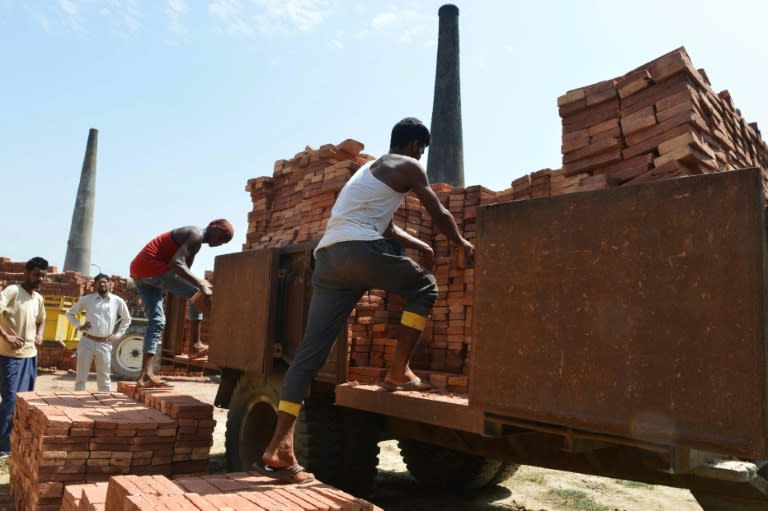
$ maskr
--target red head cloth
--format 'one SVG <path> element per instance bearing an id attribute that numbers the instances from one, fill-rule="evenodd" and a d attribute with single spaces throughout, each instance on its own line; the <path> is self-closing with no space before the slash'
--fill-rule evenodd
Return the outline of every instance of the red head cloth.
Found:
<path id="1" fill-rule="evenodd" d="M 217 231 L 221 233 L 226 236 L 226 242 L 230 241 L 233 237 L 234 231 L 233 227 L 229 221 L 225 219 L 217 219 L 209 223 L 207 227 L 208 230 Z"/>

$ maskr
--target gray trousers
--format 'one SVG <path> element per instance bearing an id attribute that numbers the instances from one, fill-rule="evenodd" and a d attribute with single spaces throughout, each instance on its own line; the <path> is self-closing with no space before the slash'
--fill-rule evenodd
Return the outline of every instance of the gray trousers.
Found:
<path id="1" fill-rule="evenodd" d="M 411 259 L 403 255 L 402 247 L 396 240 L 383 239 L 374 241 L 348 241 L 321 248 L 316 251 L 316 264 L 312 279 L 313 289 L 304 338 L 284 380 L 280 400 L 301 404 L 316 374 L 326 361 L 335 340 L 351 312 L 363 294 L 370 289 L 380 289 L 404 296 L 404 310 L 424 317 L 428 317 L 439 292 L 434 275 Z"/>

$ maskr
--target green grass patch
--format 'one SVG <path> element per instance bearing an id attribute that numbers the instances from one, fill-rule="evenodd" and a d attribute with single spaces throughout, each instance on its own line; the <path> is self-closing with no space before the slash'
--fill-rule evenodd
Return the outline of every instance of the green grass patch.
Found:
<path id="1" fill-rule="evenodd" d="M 554 489 L 549 491 L 550 494 L 562 500 L 564 505 L 574 511 L 610 511 L 608 508 L 596 502 L 585 493 L 579 490 L 567 489 Z"/>
<path id="2" fill-rule="evenodd" d="M 530 473 L 532 474 L 526 474 L 522 476 L 515 476 L 515 479 L 536 484 L 544 485 L 547 479 L 545 474 Z"/>
<path id="3" fill-rule="evenodd" d="M 652 490 L 654 486 L 649 484 L 640 482 L 628 480 L 615 480 L 616 483 L 628 488 L 637 489 L 645 489 Z"/>

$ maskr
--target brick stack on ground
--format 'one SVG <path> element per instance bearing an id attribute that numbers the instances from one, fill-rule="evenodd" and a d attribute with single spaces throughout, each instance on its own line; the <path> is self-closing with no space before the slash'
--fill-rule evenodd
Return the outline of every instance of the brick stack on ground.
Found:
<path id="1" fill-rule="evenodd" d="M 38 510 L 58 510 L 62 503 L 65 485 L 106 481 L 111 475 L 128 474 L 153 474 L 168 475 L 206 473 L 214 426 L 212 406 L 167 388 L 136 392 L 135 384 L 120 384 L 127 394 L 136 395 L 140 402 L 123 393 L 56 392 L 45 393 L 18 393 L 11 441 L 12 451 L 9 459 L 11 491 L 17 511 Z"/>
<path id="2" fill-rule="evenodd" d="M 570 91 L 557 100 L 563 127 L 563 166 L 559 169 L 542 169 L 513 180 L 509 189 L 496 192 L 480 186 L 457 188 L 436 182 L 431 185 L 442 203 L 455 216 L 460 231 L 469 241 L 476 241 L 476 212 L 479 205 L 581 192 L 697 174 L 758 166 L 768 178 L 768 150 L 755 123 L 746 123 L 727 92 L 714 93 L 704 71 L 694 68 L 684 48 L 677 49 L 620 77 Z M 318 241 L 340 189 L 352 174 L 372 157 L 362 152 L 364 145 L 351 139 L 336 145 L 328 144 L 316 149 L 308 147 L 289 160 L 276 161 L 273 176 L 250 179 L 246 187 L 253 201 L 244 251 Z M 435 234 L 429 217 L 413 194 L 408 194 L 395 215 L 395 222 L 416 237 L 433 245 L 435 252 L 435 273 L 440 290 L 432 315 L 410 366 L 439 389 L 463 393 L 468 389 L 468 363 L 471 352 L 473 270 L 465 265 L 459 250 L 452 249 L 444 236 Z M 361 298 L 348 321 L 349 379 L 368 384 L 381 379 L 394 353 L 403 303 L 396 295 L 372 289 Z M 418 262 L 420 254 L 408 251 Z"/>
<path id="3" fill-rule="evenodd" d="M 71 485 L 66 487 L 61 511 L 97 511 L 101 510 L 146 511 L 175 509 L 192 511 L 221 509 L 275 511 L 281 510 L 322 511 L 332 510 L 357 511 L 381 511 L 378 507 L 318 481 L 300 485 L 276 484 L 272 479 L 253 473 L 240 472 L 228 474 L 181 477 L 171 480 L 163 476 L 115 476 L 107 482 L 82 485 Z"/>

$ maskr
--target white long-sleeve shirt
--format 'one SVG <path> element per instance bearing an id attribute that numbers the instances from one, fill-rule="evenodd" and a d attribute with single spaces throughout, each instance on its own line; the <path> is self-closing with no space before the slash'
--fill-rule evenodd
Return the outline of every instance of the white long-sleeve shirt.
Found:
<path id="1" fill-rule="evenodd" d="M 85 322 L 91 322 L 91 327 L 85 333 L 98 337 L 106 337 L 113 334 L 115 327 L 119 317 L 120 323 L 118 331 L 114 333 L 117 337 L 123 337 L 131 322 L 131 316 L 125 301 L 117 295 L 109 293 L 103 298 L 97 293 L 92 293 L 81 297 L 74 306 L 67 311 L 66 315 L 70 322 L 79 330 L 82 325 L 77 318 L 78 314 L 85 310 Z"/>

